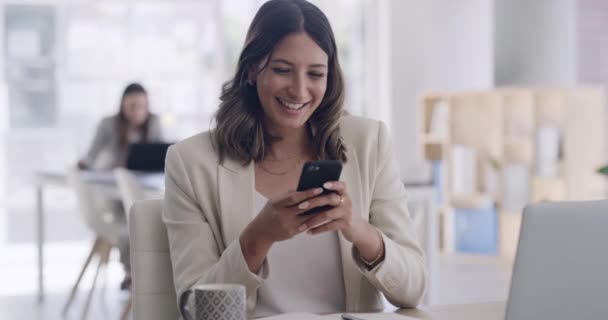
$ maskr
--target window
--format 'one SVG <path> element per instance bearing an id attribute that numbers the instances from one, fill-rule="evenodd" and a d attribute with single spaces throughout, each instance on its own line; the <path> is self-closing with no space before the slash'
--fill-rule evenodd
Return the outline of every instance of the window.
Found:
<path id="1" fill-rule="evenodd" d="M 152 111 L 160 114 L 167 139 L 176 141 L 209 128 L 212 116 L 218 105 L 221 86 L 233 73 L 250 22 L 264 0 L 100 1 L 34 0 L 23 6 L 19 0 L 4 0 L 0 9 L 4 22 L 4 51 L 0 63 L 4 67 L 4 83 L 0 80 L 0 101 L 8 101 L 8 109 L 0 102 L 0 128 L 0 153 L 6 155 L 5 161 L 0 161 L 0 176 L 5 187 L 8 210 L 21 205 L 24 211 L 31 212 L 32 179 L 35 172 L 44 169 L 62 170 L 83 155 L 90 143 L 100 117 L 117 112 L 121 92 L 130 81 L 141 82 L 149 91 Z M 370 116 L 368 83 L 374 79 L 369 72 L 366 14 L 377 2 L 369 0 L 312 0 L 327 14 L 336 35 L 340 59 L 346 82 L 346 108 L 355 114 Z"/>

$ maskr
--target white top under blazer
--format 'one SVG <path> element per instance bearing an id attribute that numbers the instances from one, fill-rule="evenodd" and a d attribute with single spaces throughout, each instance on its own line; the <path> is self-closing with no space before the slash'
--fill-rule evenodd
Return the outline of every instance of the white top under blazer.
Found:
<path id="1" fill-rule="evenodd" d="M 304 232 L 290 239 L 273 244 L 266 258 L 268 265 L 268 276 L 258 290 L 258 299 L 254 317 L 263 317 L 292 312 L 309 312 L 321 314 L 338 313 L 345 310 L 345 296 L 338 233 L 334 231 L 313 235 L 309 235 Z M 256 191 L 255 198 L 255 212 L 260 212 L 267 202 L 267 198 Z"/>

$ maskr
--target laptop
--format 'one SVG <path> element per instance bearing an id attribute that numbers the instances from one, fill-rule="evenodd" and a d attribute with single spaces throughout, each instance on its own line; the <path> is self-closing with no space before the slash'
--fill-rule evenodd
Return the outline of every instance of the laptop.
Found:
<path id="1" fill-rule="evenodd" d="M 172 144 L 168 143 L 136 143 L 130 145 L 127 155 L 126 168 L 129 170 L 144 172 L 164 172 L 165 164 L 165 159 L 168 147 Z"/>
<path id="2" fill-rule="evenodd" d="M 584 202 L 558 202 L 534 204 L 525 207 L 507 307 L 506 320 L 542 319 L 553 320 L 594 319 L 608 319 L 608 201 L 588 201 Z"/>

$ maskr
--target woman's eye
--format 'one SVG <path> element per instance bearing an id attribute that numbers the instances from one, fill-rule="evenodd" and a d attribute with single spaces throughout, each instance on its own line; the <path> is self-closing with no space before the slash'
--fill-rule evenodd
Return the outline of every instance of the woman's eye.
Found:
<path id="1" fill-rule="evenodd" d="M 274 72 L 280 74 L 284 74 L 289 72 L 289 69 L 281 68 L 272 68 Z"/>
<path id="2" fill-rule="evenodd" d="M 313 72 L 309 73 L 310 76 L 314 78 L 320 78 L 324 77 L 325 74 L 323 73 L 311 73 Z"/>

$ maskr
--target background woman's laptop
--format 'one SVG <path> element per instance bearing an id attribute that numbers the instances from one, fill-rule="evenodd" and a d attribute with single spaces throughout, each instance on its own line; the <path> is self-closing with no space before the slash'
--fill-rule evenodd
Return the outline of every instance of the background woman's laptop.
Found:
<path id="1" fill-rule="evenodd" d="M 513 272 L 506 317 L 507 320 L 541 319 L 552 320 L 593 319 L 608 319 L 608 201 L 590 201 L 586 202 L 567 202 L 541 203 L 528 206 L 524 212 L 516 259 Z"/>
<path id="2" fill-rule="evenodd" d="M 127 158 L 126 167 L 129 170 L 145 172 L 164 172 L 165 159 L 168 147 L 172 144 L 166 143 L 136 143 L 130 145 Z"/>

